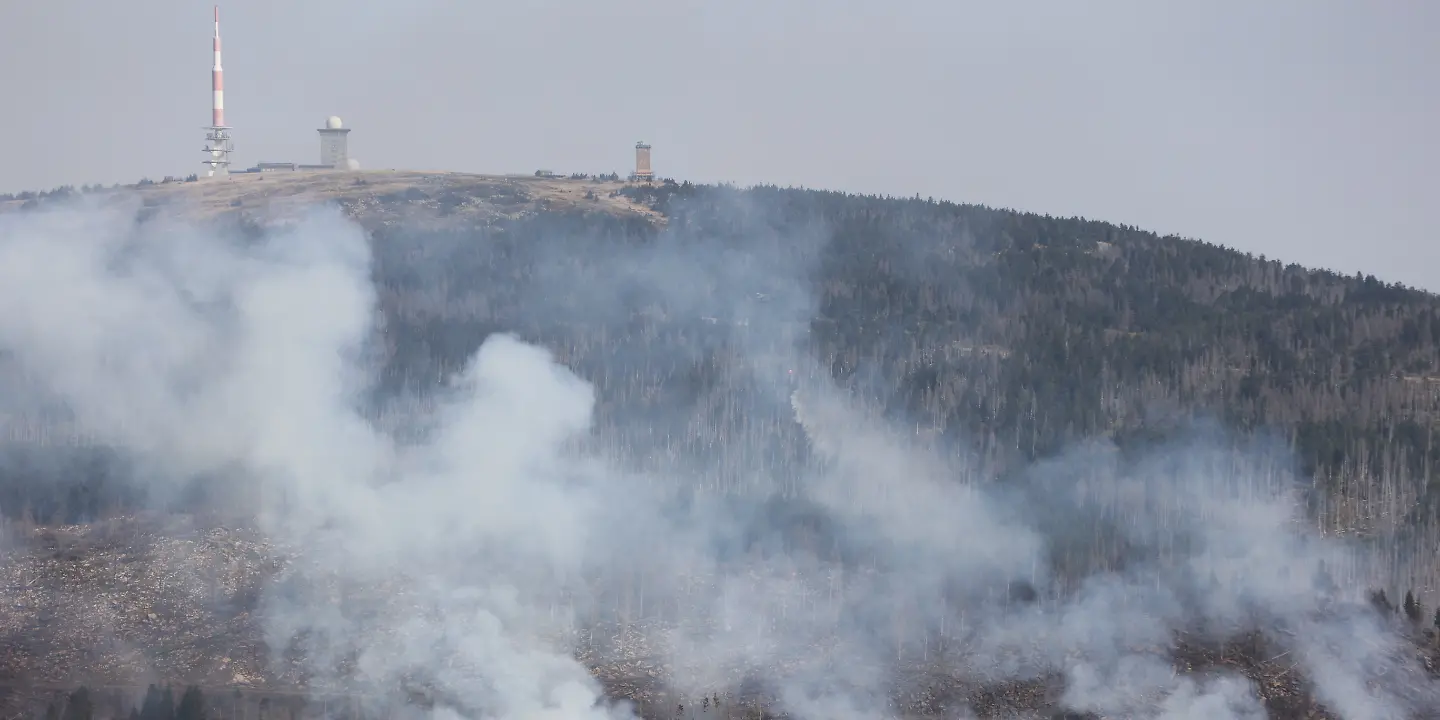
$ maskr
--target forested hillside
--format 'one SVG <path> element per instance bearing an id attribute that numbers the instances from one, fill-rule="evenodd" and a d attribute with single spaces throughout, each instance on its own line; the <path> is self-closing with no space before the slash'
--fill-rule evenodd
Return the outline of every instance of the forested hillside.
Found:
<path id="1" fill-rule="evenodd" d="M 1428 525 L 1432 510 L 1428 477 L 1437 452 L 1431 438 L 1440 382 L 1436 367 L 1440 303 L 1431 295 L 1361 276 L 1347 277 L 1123 226 L 953 204 L 771 188 L 740 190 L 684 185 L 629 188 L 625 192 L 668 216 L 665 229 L 609 216 L 541 215 L 485 229 L 426 236 L 377 234 L 378 275 L 394 330 L 390 376 L 395 382 L 426 382 L 434 367 L 454 367 L 492 330 L 517 328 L 562 349 L 617 405 L 665 405 L 651 388 L 691 399 L 724 376 L 724 354 L 738 345 L 798 336 L 824 368 L 925 432 L 975 450 L 989 474 L 1057 453 L 1084 438 L 1106 436 L 1123 447 L 1150 442 L 1197 420 L 1216 420 L 1237 431 L 1262 431 L 1294 449 L 1300 472 L 1325 492 L 1316 501 L 1326 527 L 1370 532 Z M 661 263 L 701 257 L 695 268 L 677 264 L 668 270 L 684 292 L 625 285 L 625 262 Z M 694 356 L 689 367 L 634 368 L 638 346 L 670 359 L 682 348 Z M 446 277 L 438 288 L 414 275 L 421 257 Z"/>
<path id="2" fill-rule="evenodd" d="M 667 183 L 609 191 L 664 214 L 660 224 L 640 215 L 569 208 L 417 230 L 404 223 L 374 223 L 375 274 L 386 324 L 381 405 L 422 397 L 494 331 L 514 331 L 552 346 L 601 389 L 602 428 L 634 451 L 618 425 L 664 418 L 678 429 L 704 411 L 760 433 L 759 417 L 744 399 L 754 381 L 726 374 L 726 354 L 799 342 L 823 368 L 929 436 L 974 449 L 984 474 L 1001 474 L 1091 437 L 1108 437 L 1123 447 L 1151 441 L 1196 420 L 1217 419 L 1229 428 L 1270 433 L 1295 451 L 1302 472 L 1322 491 L 1315 503 L 1324 528 L 1367 533 L 1427 529 L 1434 510 L 1429 478 L 1440 449 L 1432 441 L 1434 412 L 1440 404 L 1440 299 L 1368 276 L 1343 276 L 1121 225 L 922 200 L 763 187 L 746 190 Z M 26 462 L 53 469 L 56 457 L 27 458 L 24 441 L 10 454 L 0 506 L 7 515 L 44 522 L 95 517 L 140 500 L 103 483 L 116 469 L 94 451 L 65 453 L 66 473 L 86 482 L 56 495 Z M 778 454 L 798 453 L 785 408 L 771 413 Z M 651 442 L 702 449 L 725 437 L 687 437 L 679 431 Z M 391 206 L 435 204 L 421 188 L 382 199 Z M 445 190 L 441 208 L 466 202 Z M 723 390 L 725 403 L 706 404 Z"/>
<path id="3" fill-rule="evenodd" d="M 372 513 L 346 541 L 312 548 L 304 521 L 273 539 L 251 525 L 253 504 L 282 517 L 295 505 L 322 517 L 349 494 L 377 492 L 367 479 L 331 496 L 263 495 L 298 474 L 243 467 L 200 428 L 195 442 L 231 463 L 175 491 L 150 477 L 171 447 L 111 448 L 76 425 L 39 378 L 66 380 L 23 343 L 68 348 L 62 329 L 11 323 L 0 376 L 11 439 L 0 454 L 0 506 L 16 549 L 6 556 L 0 686 L 126 688 L 148 681 L 300 693 L 321 675 L 341 695 L 420 684 L 429 699 L 486 685 L 442 672 L 473 646 L 395 662 L 377 637 L 414 631 L 469 632 L 478 605 L 439 610 L 439 621 L 410 610 L 516 578 L 561 648 L 649 717 L 707 718 L 713 703 L 684 711 L 684 693 L 701 692 L 726 713 L 807 705 L 795 690 L 839 676 L 889 712 L 943 716 L 963 703 L 982 714 L 1112 704 L 1086 697 L 1084 654 L 1118 678 L 1130 662 L 1153 663 L 1176 698 L 1212 668 L 1245 678 L 1277 718 L 1385 703 L 1426 707 L 1436 641 L 1432 417 L 1440 405 L 1440 300 L 1375 278 L 1339 276 L 1124 226 L 939 202 L 788 189 L 621 183 L 617 181 L 318 175 L 246 186 L 145 187 L 118 248 L 144 258 L 133 243 L 164 243 L 176 213 L 201 205 L 207 233 L 261 246 L 285 238 L 273 202 L 256 202 L 249 189 L 304 207 L 318 187 L 366 232 L 349 235 L 371 258 L 352 273 L 379 307 L 359 360 L 366 384 L 356 402 L 390 447 L 419 446 L 446 423 L 483 341 L 499 332 L 542 346 L 594 387 L 593 457 L 622 467 L 598 499 L 499 509 L 529 518 L 472 547 L 450 537 L 475 530 L 469 517 L 431 534 L 429 518 Z M 588 539 L 598 556 L 549 557 L 557 586 L 510 567 L 512 552 L 596 505 L 607 507 Z M 167 371 L 153 392 L 180 397 L 231 378 L 230 358 L 201 353 L 191 366 L 131 345 L 132 358 L 105 355 L 90 374 L 152 362 Z M 395 528 L 403 571 L 432 571 L 430 588 L 379 564 L 353 577 L 326 569 L 323 553 Z M 187 278 L 164 277 L 182 290 L 179 319 L 196 322 L 218 349 L 256 341 L 218 301 L 192 298 Z M 1286 515 L 1292 485 L 1321 534 L 1363 537 L 1364 554 L 1320 547 Z M 1366 696 L 1365 685 L 1322 686 L 1337 647 L 1348 679 L 1380 678 L 1415 696 Z M 69 395 L 109 412 L 146 402 L 86 381 Z M 336 353 L 292 330 L 278 337 L 300 365 Z M 258 384 L 267 412 L 306 387 Z M 71 302 L 69 294 L 38 285 L 8 301 Z M 121 251 L 91 281 L 130 283 Z M 859 657 L 884 669 L 859 680 L 834 669 Z M 472 497 L 463 485 L 427 510 L 438 516 Z M 54 195 L 8 209 L 40 213 L 75 198 Z M 71 227 L 62 214 L 7 238 Z M 1364 585 L 1406 598 L 1403 615 L 1382 594 L 1363 604 Z M 501 662 L 506 654 L 483 642 L 469 660 Z M 881 415 L 900 440 L 855 423 Z M 727 635 L 734 611 L 756 635 Z M 339 300 L 321 323 L 352 321 Z M 331 300 L 319 289 L 292 296 L 322 306 Z M 167 272 L 178 261 L 162 252 L 145 258 Z M 247 255 L 194 284 L 247 267 Z M 164 343 L 173 336 L 117 313 Z M 1245 694 L 1221 682 L 1200 694 Z M 526 631 L 504 640 L 541 647 Z M 1069 638 L 1063 625 L 1098 629 Z M 941 484 L 905 484 L 909 474 Z"/>

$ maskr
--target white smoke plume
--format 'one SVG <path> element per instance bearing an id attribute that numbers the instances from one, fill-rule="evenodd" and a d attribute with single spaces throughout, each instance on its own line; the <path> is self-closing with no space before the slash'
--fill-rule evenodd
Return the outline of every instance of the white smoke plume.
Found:
<path id="1" fill-rule="evenodd" d="M 734 691 L 737 677 L 759 674 L 785 710 L 804 720 L 893 717 L 894 699 L 918 685 L 900 670 L 922 660 L 977 684 L 1063 678 L 1061 705 L 1081 713 L 1166 718 L 1264 718 L 1256 687 L 1242 677 L 1178 675 L 1171 655 L 1177 631 L 1217 638 L 1258 627 L 1309 676 L 1320 699 L 1346 719 L 1402 717 L 1436 697 L 1397 635 L 1358 602 L 1317 589 L 1322 569 L 1358 562 L 1352 549 L 1308 536 L 1287 482 L 1200 443 L 1158 450 L 1150 462 L 1124 463 L 1107 449 L 1082 448 L 1031 472 L 1016 488 L 969 480 L 962 459 L 934 452 L 881 420 L 801 358 L 776 320 L 739 352 L 809 440 L 812 458 L 800 467 L 772 467 L 761 454 L 741 457 L 723 472 L 753 474 L 758 499 L 676 491 L 708 484 L 695 462 L 659 462 L 639 471 L 593 444 L 596 392 L 544 349 L 507 334 L 492 335 L 448 384 L 419 441 L 401 442 L 376 427 L 363 411 L 377 311 L 366 236 L 336 211 L 318 210 L 255 241 L 179 221 L 136 222 L 133 206 L 69 206 L 0 217 L 0 346 L 34 385 L 107 443 L 127 450 L 153 488 L 169 492 L 200 478 L 301 558 L 267 588 L 261 609 L 277 664 L 293 649 L 320 680 L 348 675 L 384 688 L 424 686 L 441 716 L 573 720 L 629 717 L 634 709 L 611 703 L 573 650 L 580 628 L 623 614 L 646 633 L 680 698 Z M 691 256 L 702 249 L 674 246 L 633 266 L 626 283 L 646 282 L 633 268 L 657 267 L 654 292 L 682 296 L 711 277 L 785 273 L 763 287 L 796 287 L 809 256 L 799 252 L 786 264 Z M 1121 548 L 1119 566 L 1073 570 L 1055 560 L 1098 527 Z M 814 525 L 814 545 L 778 540 L 798 517 Z M 806 299 L 794 298 L 778 315 L 804 315 Z M 782 365 L 806 379 L 787 385 Z"/>
<path id="2" fill-rule="evenodd" d="M 318 657 L 329 647 L 348 649 L 364 634 L 356 665 L 382 683 L 416 669 L 433 671 L 454 702 L 503 717 L 603 717 L 609 712 L 587 670 L 561 649 L 549 649 L 538 639 L 532 595 L 558 585 L 581 565 L 590 529 L 583 490 L 565 487 L 576 475 L 561 451 L 565 441 L 586 430 L 593 397 L 587 385 L 551 362 L 544 351 L 501 336 L 486 344 L 465 376 L 464 398 L 449 409 L 443 431 L 425 447 L 401 449 L 373 430 L 357 410 L 364 379 L 358 361 L 375 311 L 364 234 L 332 212 L 317 211 L 292 228 L 251 245 L 182 226 L 135 227 L 125 208 L 4 217 L 0 255 L 4 283 L 0 343 L 104 441 L 136 452 L 154 472 L 173 479 L 220 471 L 259 498 L 262 528 L 279 541 L 301 548 L 310 569 L 350 584 L 406 585 L 404 596 L 376 597 L 377 602 L 415 602 L 411 611 L 366 622 L 329 603 L 314 583 L 297 598 L 278 592 L 268 602 L 273 642 L 284 648 L 294 633 L 309 631 Z M 446 674 L 485 681 L 454 682 Z"/>

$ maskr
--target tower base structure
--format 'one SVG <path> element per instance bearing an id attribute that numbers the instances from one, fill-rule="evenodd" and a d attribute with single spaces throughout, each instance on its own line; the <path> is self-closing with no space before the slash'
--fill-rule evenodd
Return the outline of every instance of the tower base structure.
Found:
<path id="1" fill-rule="evenodd" d="M 206 146 L 203 150 L 208 157 L 201 163 L 207 167 L 206 177 L 229 175 L 230 153 L 234 150 L 230 132 L 231 127 L 215 125 L 204 128 L 207 132 L 206 137 Z"/>

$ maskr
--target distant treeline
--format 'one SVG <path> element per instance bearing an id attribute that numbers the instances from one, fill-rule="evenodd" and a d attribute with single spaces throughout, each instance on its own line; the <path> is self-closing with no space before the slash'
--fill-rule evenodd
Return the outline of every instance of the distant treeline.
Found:
<path id="1" fill-rule="evenodd" d="M 15 201 L 23 201 L 25 209 L 37 207 L 44 201 L 61 201 L 82 195 L 97 193 L 118 191 L 125 187 L 118 183 L 107 186 L 101 184 L 63 185 L 44 191 L 25 191 L 17 193 L 0 193 L 0 202 Z M 185 177 L 165 176 L 159 184 L 166 184 L 180 182 L 196 182 L 199 178 L 198 174 L 191 174 Z M 134 186 L 148 186 L 158 184 L 149 178 L 141 178 Z"/>
<path id="2" fill-rule="evenodd" d="M 130 709 L 127 720 L 208 720 L 203 692 L 196 686 L 187 687 L 177 701 L 172 689 L 168 686 L 162 689 L 152 684 L 148 689 L 141 705 Z M 96 701 L 88 687 L 81 686 L 57 703 L 52 701 L 45 707 L 44 720 L 94 720 L 97 713 Z M 112 717 L 111 713 L 102 711 L 101 717 Z"/>

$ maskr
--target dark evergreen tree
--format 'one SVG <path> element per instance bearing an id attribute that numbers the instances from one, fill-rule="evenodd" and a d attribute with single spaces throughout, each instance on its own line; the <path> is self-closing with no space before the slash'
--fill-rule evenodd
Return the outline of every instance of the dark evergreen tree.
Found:
<path id="1" fill-rule="evenodd" d="M 161 694 L 159 711 L 160 715 L 160 720 L 175 720 L 175 700 L 172 688 L 167 685 Z"/>
<path id="2" fill-rule="evenodd" d="M 1379 611 L 1383 614 L 1388 615 L 1395 613 L 1395 608 L 1388 599 L 1384 589 L 1373 590 L 1370 596 L 1371 604 Z"/>
<path id="3" fill-rule="evenodd" d="M 203 695 L 199 687 L 193 685 L 186 688 L 176 710 L 175 720 L 206 720 L 206 716 Z"/>
<path id="4" fill-rule="evenodd" d="M 139 712 L 140 720 L 169 720 L 162 715 L 162 694 L 159 688 L 155 685 L 151 683 L 148 687 Z"/>
<path id="5" fill-rule="evenodd" d="M 1406 616 L 1412 623 L 1418 624 L 1421 620 L 1423 614 L 1423 610 L 1415 598 L 1412 591 L 1407 590 L 1403 603 L 1403 609 Z"/>
<path id="6" fill-rule="evenodd" d="M 81 686 L 69 695 L 63 715 L 63 720 L 92 720 L 94 712 L 93 702 L 87 687 Z"/>

